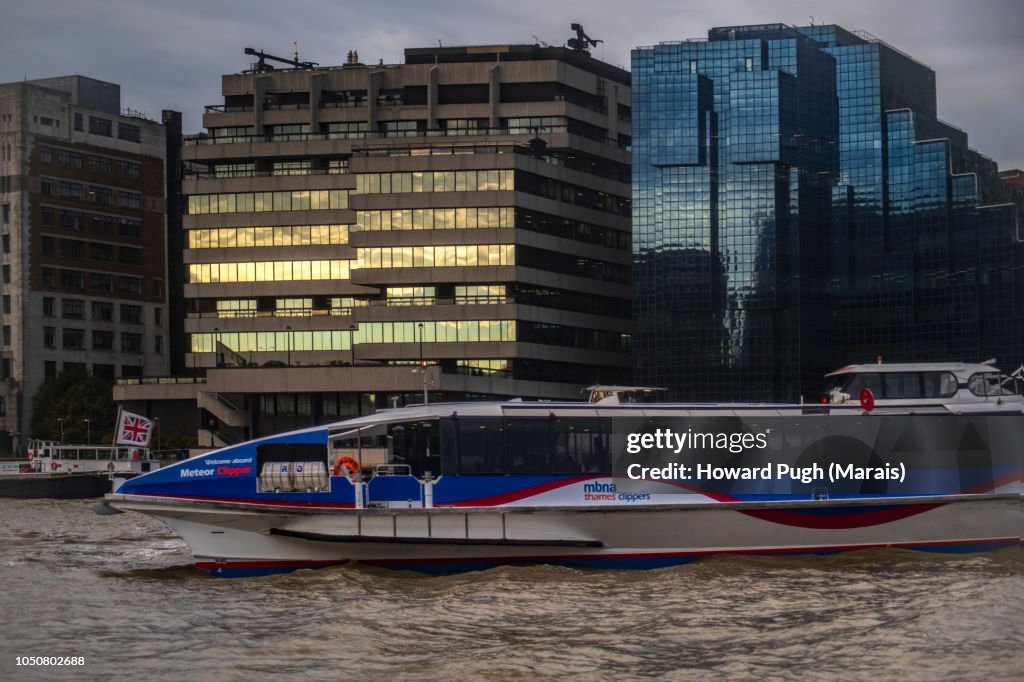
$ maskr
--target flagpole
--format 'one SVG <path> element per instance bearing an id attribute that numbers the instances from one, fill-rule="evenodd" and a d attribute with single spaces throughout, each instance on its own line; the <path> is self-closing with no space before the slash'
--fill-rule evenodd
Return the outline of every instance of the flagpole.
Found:
<path id="1" fill-rule="evenodd" d="M 115 431 L 113 439 L 113 443 L 116 452 L 116 449 L 119 444 L 121 424 L 121 419 L 122 407 L 118 406 L 117 416 L 115 423 Z"/>

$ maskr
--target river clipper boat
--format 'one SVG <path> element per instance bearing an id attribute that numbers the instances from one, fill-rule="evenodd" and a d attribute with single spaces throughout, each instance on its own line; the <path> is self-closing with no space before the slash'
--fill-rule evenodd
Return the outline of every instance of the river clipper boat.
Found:
<path id="1" fill-rule="evenodd" d="M 0 497 L 13 498 L 41 498 L 74 499 L 98 498 L 110 492 L 116 480 L 124 480 L 159 469 L 161 463 L 151 458 L 148 448 L 99 445 L 81 445 L 63 444 L 51 441 L 34 440 L 29 442 L 27 459 L 0 461 Z"/>
<path id="2" fill-rule="evenodd" d="M 140 511 L 165 521 L 190 544 L 198 569 L 220 576 L 255 575 L 357 562 L 391 568 L 449 572 L 513 563 L 542 563 L 581 567 L 648 568 L 679 564 L 709 555 L 828 553 L 879 547 L 945 552 L 972 552 L 1019 545 L 1022 533 L 1021 489 L 1024 417 L 1016 380 L 983 363 L 852 365 L 829 375 L 829 388 L 821 404 L 650 404 L 631 401 L 633 390 L 599 386 L 589 403 L 497 402 L 413 406 L 259 439 L 214 451 L 125 482 L 98 507 L 97 512 Z"/>

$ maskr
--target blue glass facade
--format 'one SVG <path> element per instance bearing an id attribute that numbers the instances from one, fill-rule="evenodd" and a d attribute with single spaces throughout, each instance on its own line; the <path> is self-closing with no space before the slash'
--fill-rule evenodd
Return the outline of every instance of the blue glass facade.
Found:
<path id="1" fill-rule="evenodd" d="M 668 387 L 674 400 L 791 400 L 816 397 L 825 371 L 881 355 L 890 360 L 976 360 L 997 356 L 1005 367 L 1022 360 L 1019 341 L 1024 324 L 1016 207 L 1005 203 L 995 164 L 968 148 L 965 133 L 937 119 L 934 71 L 870 36 L 831 26 L 793 28 L 779 24 L 711 29 L 708 40 L 661 44 L 633 52 L 633 131 L 634 349 L 636 382 Z"/>

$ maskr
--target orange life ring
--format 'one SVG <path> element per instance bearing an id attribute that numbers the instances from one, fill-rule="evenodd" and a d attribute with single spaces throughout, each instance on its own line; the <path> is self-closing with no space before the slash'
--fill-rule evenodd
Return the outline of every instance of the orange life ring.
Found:
<path id="1" fill-rule="evenodd" d="M 349 474 L 354 474 L 360 471 L 360 467 L 356 460 L 348 456 L 342 456 L 335 461 L 333 468 L 333 476 L 340 476 L 344 468 Z"/>
<path id="2" fill-rule="evenodd" d="M 115 464 L 113 461 L 109 461 L 107 466 L 107 470 L 113 472 L 115 469 Z"/>
<path id="3" fill-rule="evenodd" d="M 131 452 L 132 460 L 136 460 L 135 461 L 139 460 L 139 451 L 136 449 L 132 449 Z"/>
<path id="4" fill-rule="evenodd" d="M 34 459 L 35 454 L 34 450 L 29 450 L 28 453 L 28 460 L 30 461 Z"/>
<path id="5" fill-rule="evenodd" d="M 57 462 L 52 462 L 51 465 L 51 470 L 57 470 L 60 466 L 61 465 Z"/>

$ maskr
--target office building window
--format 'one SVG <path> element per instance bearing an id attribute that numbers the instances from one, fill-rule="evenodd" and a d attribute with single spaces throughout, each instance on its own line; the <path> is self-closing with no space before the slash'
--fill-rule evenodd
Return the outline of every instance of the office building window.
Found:
<path id="1" fill-rule="evenodd" d="M 193 195 L 188 197 L 188 213 L 193 215 L 244 212 L 288 211 L 342 209 L 348 208 L 348 190 L 311 190 L 306 191 L 262 192 Z"/>
<path id="2" fill-rule="evenodd" d="M 91 305 L 92 320 L 97 321 L 114 321 L 114 307 L 113 303 L 106 302 L 94 301 Z"/>
<path id="3" fill-rule="evenodd" d="M 188 234 L 189 248 L 219 248 L 281 246 L 295 246 L 347 244 L 349 225 L 311 225 L 289 226 L 220 228 L 190 230 Z"/>
<path id="4" fill-rule="evenodd" d="M 96 350 L 113 350 L 114 344 L 114 333 L 110 331 L 94 330 L 92 333 L 92 348 Z"/>
<path id="5" fill-rule="evenodd" d="M 62 333 L 63 349 L 68 350 L 83 350 L 85 347 L 85 330 L 80 329 L 64 328 Z"/>
<path id="6" fill-rule="evenodd" d="M 142 279 L 134 277 L 118 277 L 118 289 L 120 293 L 131 295 L 142 295 Z"/>
<path id="7" fill-rule="evenodd" d="M 105 175 L 112 175 L 112 169 L 113 163 L 110 158 L 91 155 L 87 156 L 87 163 L 89 171 L 93 173 Z"/>
<path id="8" fill-rule="evenodd" d="M 142 334 L 124 332 L 121 335 L 121 352 L 141 352 L 143 349 L 143 338 Z"/>
<path id="9" fill-rule="evenodd" d="M 61 149 L 58 152 L 58 162 L 61 167 L 73 169 L 81 169 L 83 165 L 83 158 L 81 154 L 69 150 Z"/>
<path id="10" fill-rule="evenodd" d="M 122 208 L 140 209 L 142 205 L 142 196 L 140 193 L 127 191 L 119 191 L 118 196 L 118 203 Z"/>
<path id="11" fill-rule="evenodd" d="M 138 265 L 142 263 L 142 250 L 138 248 L 121 246 L 118 250 L 118 262 L 121 263 L 133 265 Z"/>
<path id="12" fill-rule="evenodd" d="M 90 276 L 90 290 L 99 293 L 113 293 L 113 276 L 108 274 L 98 273 L 92 273 Z"/>
<path id="13" fill-rule="evenodd" d="M 84 289 L 84 273 L 78 271 L 68 270 L 61 270 L 60 279 L 60 283 L 62 288 L 78 290 Z"/>
<path id="14" fill-rule="evenodd" d="M 121 304 L 120 309 L 120 320 L 122 323 L 135 324 L 142 324 L 142 307 L 137 305 Z"/>
<path id="15" fill-rule="evenodd" d="M 62 317 L 66 319 L 84 319 L 85 315 L 85 302 L 80 299 L 70 299 L 64 298 L 62 301 Z"/>
<path id="16" fill-rule="evenodd" d="M 326 124 L 326 132 L 328 139 L 362 139 L 367 136 L 369 129 L 367 122 L 334 122 Z"/>
<path id="17" fill-rule="evenodd" d="M 112 137 L 112 122 L 108 119 L 91 116 L 89 118 L 89 134 L 100 135 L 108 137 Z"/>
<path id="18" fill-rule="evenodd" d="M 134 179 L 137 179 L 141 177 L 141 164 L 137 162 L 124 160 L 118 160 L 118 174 L 122 177 Z"/>
<path id="19" fill-rule="evenodd" d="M 118 139 L 139 143 L 141 141 L 141 128 L 136 125 L 128 124 L 123 122 L 119 122 L 118 127 Z"/>
<path id="20" fill-rule="evenodd" d="M 122 237 L 135 238 L 141 238 L 142 221 L 137 219 L 125 218 L 121 218 L 118 227 L 118 235 Z"/>

